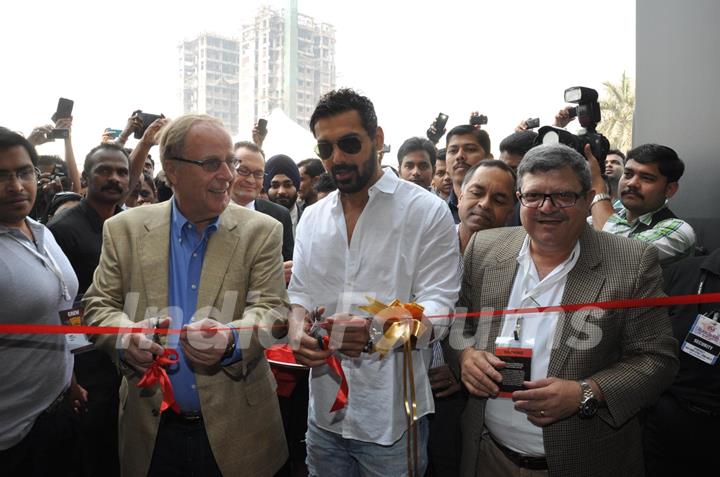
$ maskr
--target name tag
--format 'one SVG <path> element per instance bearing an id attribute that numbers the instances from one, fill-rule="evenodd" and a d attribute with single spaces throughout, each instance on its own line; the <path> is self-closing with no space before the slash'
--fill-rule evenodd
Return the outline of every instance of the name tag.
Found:
<path id="1" fill-rule="evenodd" d="M 720 323 L 709 318 L 699 313 L 681 347 L 682 351 L 710 365 L 715 365 L 720 355 Z"/>
<path id="2" fill-rule="evenodd" d="M 499 384 L 499 391 L 498 396 L 507 398 L 511 397 L 513 392 L 525 389 L 522 382 L 531 380 L 532 348 L 516 346 L 496 346 L 495 355 L 506 364 L 505 368 L 498 370 L 502 376 L 502 383 Z"/>
<path id="3" fill-rule="evenodd" d="M 67 334 L 65 335 L 69 350 L 74 354 L 85 352 L 94 349 L 94 344 L 88 340 L 85 334 Z M 68 326 L 81 326 L 84 308 L 78 306 L 73 308 L 60 311 L 59 313 L 62 324 Z"/>

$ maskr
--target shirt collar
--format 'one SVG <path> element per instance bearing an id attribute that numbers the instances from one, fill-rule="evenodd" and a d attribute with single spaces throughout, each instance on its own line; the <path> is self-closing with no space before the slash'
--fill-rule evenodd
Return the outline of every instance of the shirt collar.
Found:
<path id="1" fill-rule="evenodd" d="M 173 235 L 177 236 L 181 236 L 183 230 L 187 224 L 192 224 L 181 212 L 177 206 L 175 198 L 173 196 L 172 203 L 172 225 Z M 208 224 L 204 231 L 203 236 L 207 236 L 216 231 L 220 222 L 220 217 L 218 216 Z"/>
<path id="2" fill-rule="evenodd" d="M 42 249 L 44 246 L 44 233 L 45 227 L 41 224 L 29 216 L 27 216 L 25 220 L 33 235 L 36 243 Z M 11 234 L 23 239 L 30 240 L 17 228 L 9 227 L 0 223 L 0 236 L 2 235 Z"/>
<path id="3" fill-rule="evenodd" d="M 391 172 L 383 171 L 382 176 L 369 188 L 368 193 L 370 199 L 372 199 L 376 194 L 381 193 L 394 194 L 401 180 Z M 325 199 L 329 198 L 333 201 L 331 207 L 336 208 L 341 207 L 340 190 L 335 190 Z"/>
<path id="4" fill-rule="evenodd" d="M 371 197 L 378 192 L 393 194 L 396 190 L 400 181 L 400 180 L 394 173 L 385 171 L 383 170 L 382 176 L 369 188 L 369 193 L 370 197 Z"/>
<path id="5" fill-rule="evenodd" d="M 530 267 L 531 264 L 534 264 L 530 255 L 530 236 L 526 235 L 519 253 L 518 254 L 517 261 L 521 268 L 524 267 L 527 271 L 536 269 L 534 267 Z M 555 275 L 557 272 L 562 270 L 570 264 L 576 264 L 580 251 L 580 240 L 578 239 L 571 253 L 565 261 L 564 261 L 549 274 L 546 278 Z"/>
<path id="6" fill-rule="evenodd" d="M 637 220 L 638 221 L 648 226 L 651 224 L 653 216 L 660 211 L 666 208 L 668 203 L 667 198 L 663 205 L 659 208 L 655 210 L 639 216 L 636 220 L 631 223 L 627 218 L 627 209 L 623 206 L 622 210 L 618 214 L 621 218 L 630 224 L 634 224 Z"/>

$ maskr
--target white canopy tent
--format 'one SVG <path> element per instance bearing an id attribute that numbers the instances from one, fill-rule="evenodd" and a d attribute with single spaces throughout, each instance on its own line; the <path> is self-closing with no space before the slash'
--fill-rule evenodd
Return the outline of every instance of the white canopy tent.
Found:
<path id="1" fill-rule="evenodd" d="M 268 132 L 263 144 L 263 148 L 267 160 L 276 154 L 284 154 L 290 157 L 297 163 L 305 159 L 317 157 L 314 151 L 316 142 L 312 134 L 308 129 L 304 128 L 291 119 L 281 109 L 275 108 L 267 118 L 268 122 L 267 128 Z"/>

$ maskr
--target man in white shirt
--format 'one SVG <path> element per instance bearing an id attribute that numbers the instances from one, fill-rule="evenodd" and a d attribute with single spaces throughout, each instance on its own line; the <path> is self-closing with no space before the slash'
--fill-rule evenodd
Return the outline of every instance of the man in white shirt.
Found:
<path id="1" fill-rule="evenodd" d="M 465 251 L 463 282 L 458 306 L 467 307 L 469 314 L 483 310 L 522 309 L 574 304 L 589 304 L 573 313 L 559 310 L 488 316 L 457 321 L 451 332 L 450 347 L 459 361 L 462 380 L 471 394 L 463 418 L 463 459 L 461 476 L 549 475 L 644 476 L 638 411 L 652 402 L 671 383 L 677 369 L 676 347 L 665 308 L 601 309 L 592 303 L 662 296 L 662 279 L 657 249 L 643 242 L 598 232 L 584 222 L 593 196 L 589 168 L 583 156 L 564 145 L 545 145 L 530 149 L 518 167 L 518 192 L 523 226 L 476 232 Z M 525 376 L 513 376 L 509 358 L 502 360 L 499 355 L 525 355 Z"/>
<path id="2" fill-rule="evenodd" d="M 422 304 L 433 341 L 441 338 L 447 333 L 448 315 L 456 301 L 459 285 L 457 270 L 459 257 L 457 237 L 447 205 L 436 196 L 383 171 L 378 165 L 377 152 L 382 148 L 384 137 L 370 100 L 348 89 L 329 92 L 321 99 L 310 121 L 311 128 L 318 141 L 317 152 L 339 189 L 306 211 L 297 228 L 293 272 L 289 288 L 293 312 L 290 334 L 298 362 L 312 366 L 307 441 L 308 465 L 311 476 L 408 476 L 407 444 L 408 428 L 403 398 L 403 353 L 391 352 L 380 361 L 378 355 L 364 352 L 370 341 L 370 319 L 356 307 L 367 303 L 367 295 L 387 304 L 395 299 Z M 425 339 L 425 349 L 412 351 L 416 398 L 418 466 L 416 475 L 423 475 L 426 465 L 427 415 L 433 412 L 433 398 L 427 376 L 432 353 Z M 316 339 L 308 334 L 310 325 L 308 312 L 316 307 L 323 309 L 331 336 L 331 350 L 321 349 Z M 332 354 L 339 358 L 349 386 L 347 406 L 331 413 L 340 382 L 324 361 Z"/>

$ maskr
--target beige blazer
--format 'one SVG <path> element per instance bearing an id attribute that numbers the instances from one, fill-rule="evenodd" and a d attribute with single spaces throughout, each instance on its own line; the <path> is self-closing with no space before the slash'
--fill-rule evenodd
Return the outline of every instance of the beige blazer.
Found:
<path id="1" fill-rule="evenodd" d="M 202 269 L 197 308 L 200 319 L 207 316 L 240 329 L 239 343 L 244 343 L 242 360 L 226 367 L 196 368 L 195 373 L 200 401 L 210 445 L 222 473 L 227 476 L 244 475 L 271 476 L 282 466 L 288 455 L 275 389 L 276 384 L 263 353 L 263 346 L 269 346 L 267 329 L 275 322 L 285 324 L 289 305 L 283 279 L 281 246 L 282 240 L 282 225 L 268 216 L 231 204 L 220 216 L 218 230 L 210 236 Z M 101 258 L 91 286 L 83 298 L 86 324 L 99 326 L 128 326 L 147 317 L 168 316 L 163 311 L 168 304 L 169 244 L 171 220 L 171 201 L 126 211 L 105 222 Z M 118 360 L 117 336 L 97 335 L 90 338 L 117 362 L 124 376 L 120 390 L 119 445 L 122 476 L 147 476 L 160 419 L 159 408 L 162 398 L 159 388 L 142 390 L 136 386 L 140 376 Z"/>
<path id="2" fill-rule="evenodd" d="M 543 428 L 543 437 L 550 474 L 560 476 L 644 476 L 640 426 L 637 415 L 642 408 L 652 403 L 673 380 L 678 368 L 677 349 L 666 310 L 661 308 L 603 310 L 597 309 L 560 314 L 547 376 L 573 380 L 592 378 L 601 387 L 607 404 L 592 419 L 581 419 L 575 415 Z M 562 304 L 589 303 L 625 299 L 662 296 L 662 276 L 656 248 L 646 243 L 595 231 L 587 225 L 580 239 L 580 257 L 567 279 Z M 465 252 L 463 280 L 458 307 L 467 307 L 469 312 L 490 308 L 506 309 L 518 266 L 517 257 L 527 233 L 522 227 L 489 230 L 475 234 Z M 456 321 L 450 334 L 451 362 L 456 368 L 461 350 L 471 345 L 492 352 L 503 321 L 503 316 Z M 479 445 L 482 435 L 486 399 L 470 396 L 462 421 L 463 441 L 462 476 L 482 475 L 482 463 L 477 460 Z M 596 346 L 587 346 L 593 340 L 597 341 Z"/>

